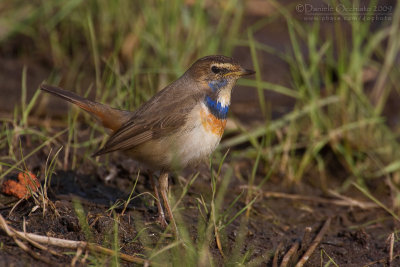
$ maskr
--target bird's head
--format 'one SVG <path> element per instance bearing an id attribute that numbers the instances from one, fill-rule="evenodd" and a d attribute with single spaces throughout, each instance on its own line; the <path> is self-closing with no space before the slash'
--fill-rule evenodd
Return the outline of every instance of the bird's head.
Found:
<path id="1" fill-rule="evenodd" d="M 219 87 L 223 87 L 233 82 L 233 83 L 238 79 L 243 76 L 252 74 L 256 73 L 254 71 L 243 68 L 237 61 L 232 58 L 224 56 L 218 55 L 213 55 L 211 56 L 204 57 L 198 60 L 192 65 L 188 71 L 193 78 L 198 82 L 205 84 L 216 84 L 216 86 L 211 85 L 211 89 L 216 89 Z"/>
<path id="2" fill-rule="evenodd" d="M 238 79 L 243 76 L 256 73 L 254 71 L 245 69 L 236 61 L 232 58 L 219 55 L 214 55 L 205 57 L 198 60 L 189 68 L 188 73 L 200 86 L 201 90 L 206 90 L 207 94 L 216 100 L 226 105 L 230 105 L 230 98 L 233 87 Z"/>

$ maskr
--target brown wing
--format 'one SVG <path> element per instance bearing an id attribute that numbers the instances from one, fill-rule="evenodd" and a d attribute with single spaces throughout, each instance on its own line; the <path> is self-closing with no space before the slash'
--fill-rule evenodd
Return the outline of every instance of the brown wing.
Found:
<path id="1" fill-rule="evenodd" d="M 203 96 L 202 94 L 190 95 L 185 97 L 181 96 L 174 99 L 170 96 L 166 97 L 162 94 L 158 94 L 135 112 L 132 118 L 118 130 L 113 133 L 103 148 L 96 152 L 94 156 L 119 150 L 129 150 L 147 141 L 157 139 L 163 136 L 167 136 L 179 130 L 185 123 L 190 112 Z"/>

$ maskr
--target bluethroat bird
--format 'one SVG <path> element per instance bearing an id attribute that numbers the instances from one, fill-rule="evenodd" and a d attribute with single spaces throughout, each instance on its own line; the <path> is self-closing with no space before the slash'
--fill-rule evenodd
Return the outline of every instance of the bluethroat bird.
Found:
<path id="1" fill-rule="evenodd" d="M 218 55 L 214 55 L 199 59 L 178 79 L 170 84 L 133 112 L 116 109 L 100 103 L 92 101 L 60 88 L 48 85 L 42 84 L 41 89 L 60 97 L 78 106 L 93 115 L 107 128 L 112 130 L 111 136 L 103 147 L 93 155 L 97 156 L 119 150 L 145 165 L 149 170 L 160 171 L 159 181 L 159 189 L 170 221 L 176 232 L 176 226 L 167 196 L 169 171 L 195 164 L 207 157 L 214 151 L 220 141 L 226 125 L 227 114 L 230 106 L 232 90 L 236 82 L 240 77 L 255 73 L 254 71 L 245 69 L 234 59 Z M 151 172 L 148 174 L 155 191 L 160 222 L 163 227 L 167 226 L 156 183 Z"/>

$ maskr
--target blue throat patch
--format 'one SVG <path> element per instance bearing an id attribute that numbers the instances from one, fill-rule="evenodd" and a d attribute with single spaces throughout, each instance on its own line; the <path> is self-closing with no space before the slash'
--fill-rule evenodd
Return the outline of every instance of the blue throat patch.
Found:
<path id="1" fill-rule="evenodd" d="M 210 81 L 208 84 L 209 86 L 212 90 L 214 92 L 227 85 L 228 81 L 225 79 L 220 80 Z"/>
<path id="2" fill-rule="evenodd" d="M 220 103 L 208 96 L 206 96 L 205 99 L 205 103 L 211 113 L 218 119 L 226 119 L 229 108 L 229 106 L 222 106 L 222 104 Z"/>

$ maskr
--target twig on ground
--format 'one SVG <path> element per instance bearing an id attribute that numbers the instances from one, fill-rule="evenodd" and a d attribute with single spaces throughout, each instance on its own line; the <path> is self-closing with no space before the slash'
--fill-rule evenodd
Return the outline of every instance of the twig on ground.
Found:
<path id="1" fill-rule="evenodd" d="M 367 190 L 365 188 L 354 182 L 351 183 L 351 184 L 358 189 L 358 190 L 384 210 L 395 218 L 396 220 L 400 222 L 400 217 L 397 215 L 398 214 L 388 207 L 383 203 L 376 198 Z"/>
<path id="2" fill-rule="evenodd" d="M 86 250 L 85 255 L 82 259 L 81 262 L 83 264 L 85 264 L 86 261 L 89 256 L 89 250 Z M 148 262 L 147 260 L 146 262 Z"/>
<path id="3" fill-rule="evenodd" d="M 312 239 L 311 237 L 311 233 L 312 229 L 311 227 L 306 227 L 304 233 L 303 237 L 301 241 L 301 245 L 300 250 L 302 253 L 305 252 L 306 248 L 309 247 L 310 244 Z"/>
<path id="4" fill-rule="evenodd" d="M 295 255 L 299 248 L 300 244 L 298 241 L 296 241 L 289 250 L 284 256 L 280 265 L 280 267 L 284 267 L 289 266 L 289 263 L 292 257 Z"/>
<path id="5" fill-rule="evenodd" d="M 21 244 L 25 245 L 25 249 L 21 247 L 22 249 L 26 250 L 26 247 L 30 252 L 30 250 L 27 246 L 17 239 L 18 237 L 27 241 L 32 241 L 40 243 L 43 243 L 47 245 L 51 245 L 64 248 L 75 249 L 79 248 L 93 250 L 104 254 L 113 256 L 115 254 L 114 250 L 103 247 L 99 245 L 83 241 L 77 241 L 51 237 L 43 236 L 35 234 L 23 232 L 18 231 L 7 225 L 6 220 L 0 214 L 0 226 L 9 236 L 14 238 L 14 239 L 19 246 Z M 140 258 L 136 257 L 126 254 L 122 253 L 118 253 L 118 256 L 122 259 L 126 261 L 135 263 L 140 264 L 144 264 L 147 260 Z M 39 255 L 36 255 L 35 258 Z"/>
<path id="6" fill-rule="evenodd" d="M 14 236 L 13 238 L 15 242 L 19 247 L 30 255 L 34 258 L 38 260 L 42 261 L 50 265 L 56 265 L 56 263 L 52 261 L 47 258 L 43 257 L 40 255 L 31 250 L 27 245 Z"/>
<path id="7" fill-rule="evenodd" d="M 43 257 L 40 255 L 31 250 L 27 245 L 17 238 L 18 233 L 17 235 L 12 227 L 8 226 L 6 222 L 2 216 L 0 214 L 0 228 L 1 228 L 6 232 L 8 236 L 10 236 L 21 249 L 26 252 L 34 258 L 38 260 L 42 261 L 50 265 L 54 265 L 54 262 L 53 262 L 47 258 Z"/>
<path id="8" fill-rule="evenodd" d="M 284 243 L 280 242 L 277 247 L 274 254 L 273 262 L 272 267 L 278 267 L 278 263 L 279 253 L 283 246 L 283 244 Z"/>
<path id="9" fill-rule="evenodd" d="M 295 200 L 313 201 L 314 202 L 330 204 L 340 206 L 354 206 L 358 207 L 362 209 L 367 209 L 380 208 L 377 204 L 369 202 L 364 202 L 360 201 L 347 197 L 339 195 L 340 194 L 329 192 L 336 197 L 341 199 L 333 199 L 318 197 L 309 196 L 293 194 L 290 194 L 279 192 L 262 191 L 262 190 L 257 188 L 253 188 L 253 190 L 257 190 L 261 191 L 263 196 L 267 198 L 281 198 Z M 249 189 L 249 186 L 245 185 L 240 187 L 242 189 Z"/>
<path id="10" fill-rule="evenodd" d="M 332 195 L 332 196 L 340 199 L 346 203 L 347 201 L 349 207 L 350 206 L 355 206 L 360 208 L 363 209 L 377 208 L 380 207 L 376 204 L 371 202 L 364 202 L 345 196 L 341 195 L 333 190 L 328 190 L 328 193 Z"/>
<path id="11" fill-rule="evenodd" d="M 37 248 L 51 253 L 52 254 L 56 256 L 62 256 L 61 254 L 49 248 L 42 245 L 37 242 L 34 241 L 30 239 L 25 236 L 20 236 L 18 232 L 15 232 L 15 233 L 19 238 L 24 239 L 30 243 Z M 26 230 L 26 222 L 24 217 L 23 224 L 23 231 L 25 234 Z M 9 227 L 8 225 L 5 226 Z"/>
<path id="12" fill-rule="evenodd" d="M 331 218 L 328 218 L 314 240 L 313 241 L 308 249 L 296 265 L 296 267 L 302 267 L 307 261 L 314 251 L 318 245 L 322 240 L 328 230 L 330 226 Z"/>
<path id="13" fill-rule="evenodd" d="M 71 262 L 71 267 L 74 267 L 75 266 L 77 261 L 82 254 L 83 250 L 82 248 L 78 248 L 74 257 Z"/>
<path id="14" fill-rule="evenodd" d="M 10 211 L 8 216 L 10 216 L 14 210 L 19 204 L 25 200 L 24 198 L 20 199 L 12 206 L 12 207 Z"/>
<path id="15" fill-rule="evenodd" d="M 381 263 L 385 264 L 387 261 L 387 257 L 384 258 L 376 261 L 374 261 L 370 262 L 364 265 L 363 266 L 363 267 L 376 266 L 376 264 Z M 393 260 L 399 257 L 400 257 L 400 254 L 397 254 L 393 256 Z"/>
<path id="16" fill-rule="evenodd" d="M 19 238 L 24 239 L 30 243 L 37 248 L 48 252 L 56 256 L 62 256 L 61 254 L 53 250 L 38 243 L 24 235 L 23 236 L 19 233 L 21 232 L 15 232 L 15 233 Z"/>
<path id="17" fill-rule="evenodd" d="M 388 265 L 391 266 L 392 266 L 393 257 L 394 243 L 394 233 L 391 233 L 388 238 L 389 244 L 389 250 Z"/>

